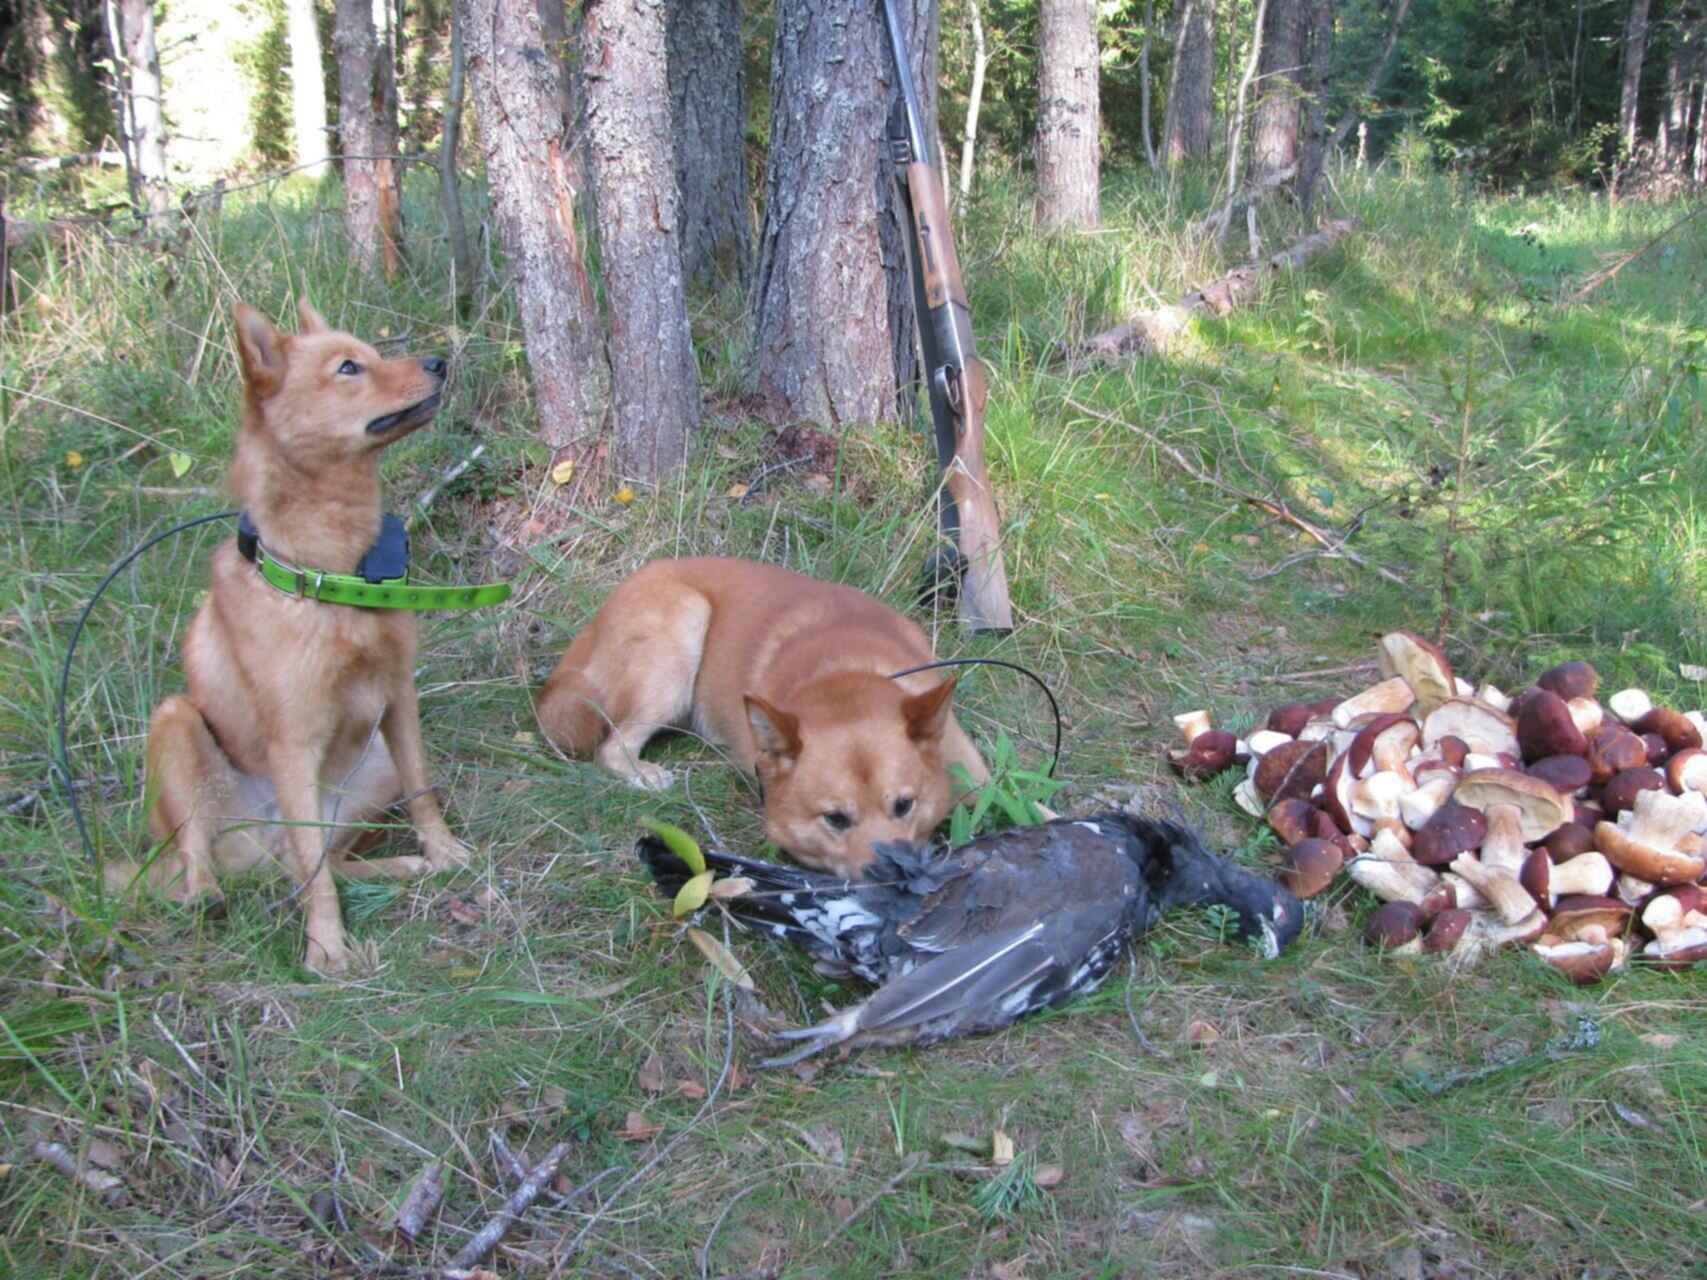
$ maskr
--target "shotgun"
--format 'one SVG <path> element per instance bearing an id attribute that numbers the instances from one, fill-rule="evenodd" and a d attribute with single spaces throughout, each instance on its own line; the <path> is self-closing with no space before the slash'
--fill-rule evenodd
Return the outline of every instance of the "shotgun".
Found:
<path id="1" fill-rule="evenodd" d="M 926 596 L 948 589 L 957 590 L 960 621 L 971 631 L 1006 631 L 1012 628 L 1011 604 L 1000 544 L 999 521 L 984 459 L 986 371 L 975 352 L 968 301 L 949 224 L 946 194 L 935 165 L 894 0 L 882 1 L 900 93 L 900 112 L 892 114 L 889 141 L 899 202 L 911 228 L 907 243 L 916 321 L 942 479 L 937 491 L 941 544 L 927 563 Z"/>

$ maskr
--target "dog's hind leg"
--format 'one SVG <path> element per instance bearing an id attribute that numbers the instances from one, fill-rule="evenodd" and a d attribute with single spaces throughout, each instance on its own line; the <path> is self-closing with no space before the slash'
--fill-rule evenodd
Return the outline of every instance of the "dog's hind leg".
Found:
<path id="1" fill-rule="evenodd" d="M 145 792 L 150 838 L 158 853 L 145 873 L 151 887 L 173 899 L 185 903 L 201 900 L 217 902 L 222 897 L 215 874 L 215 844 L 238 807 L 239 773 L 214 738 L 198 708 L 185 696 L 169 697 L 155 709 L 148 733 Z M 135 864 L 114 861 L 105 867 L 106 884 L 116 892 L 131 888 L 141 871 Z"/>

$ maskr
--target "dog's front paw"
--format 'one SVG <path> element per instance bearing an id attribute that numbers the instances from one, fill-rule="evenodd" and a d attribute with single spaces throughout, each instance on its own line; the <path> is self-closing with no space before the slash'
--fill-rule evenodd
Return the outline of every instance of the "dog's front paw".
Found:
<path id="1" fill-rule="evenodd" d="M 304 963 L 307 968 L 318 976 L 330 978 L 339 978 L 348 974 L 351 968 L 353 957 L 350 949 L 343 935 L 318 937 L 311 934 L 308 938 Z"/>
<path id="2" fill-rule="evenodd" d="M 636 762 L 627 778 L 631 785 L 641 790 L 656 791 L 666 790 L 674 785 L 675 775 L 673 771 L 659 765 L 648 762 Z"/>
<path id="3" fill-rule="evenodd" d="M 468 866 L 474 855 L 473 849 L 447 832 L 421 836 L 421 844 L 428 864 L 433 871 L 438 871 Z"/>

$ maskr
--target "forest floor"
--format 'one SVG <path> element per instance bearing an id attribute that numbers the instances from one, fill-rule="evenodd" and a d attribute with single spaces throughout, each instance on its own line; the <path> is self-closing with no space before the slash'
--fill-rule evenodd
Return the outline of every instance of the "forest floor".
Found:
<path id="1" fill-rule="evenodd" d="M 0 817 L 0 1274 L 66 1277 L 408 1275 L 445 1262 L 505 1197 L 487 1148 L 494 1127 L 526 1161 L 567 1138 L 566 1187 L 617 1169 L 570 1204 L 539 1203 L 491 1264 L 501 1275 L 1086 1277 L 1212 1275 L 1438 1278 L 1699 1275 L 1707 1191 L 1707 972 L 1631 972 L 1580 990 L 1519 951 L 1467 971 L 1370 955 L 1357 938 L 1372 901 L 1348 885 L 1319 902 L 1304 940 L 1263 964 L 1201 912 L 1168 917 L 1096 995 L 992 1037 L 758 1073 L 756 1046 L 729 1037 L 724 993 L 630 857 L 639 817 L 661 816 L 743 852 L 761 847 L 751 789 L 715 751 L 684 737 L 663 745 L 679 788 L 649 796 L 541 748 L 528 695 L 611 584 L 645 559 L 678 552 L 756 554 L 909 604 L 930 509 L 926 443 L 898 427 L 847 433 L 833 468 L 741 412 L 741 305 L 725 294 L 695 299 L 695 322 L 712 409 L 691 467 L 664 491 L 633 496 L 554 486 L 528 437 L 524 354 L 507 297 L 452 326 L 442 242 L 421 234 L 401 286 L 361 281 L 346 265 L 334 194 L 290 186 L 240 200 L 168 254 L 88 241 L 19 262 L 24 301 L 0 345 L 0 432 L 7 512 L 0 538 L 0 792 L 48 787 L 56 686 L 71 624 L 108 566 L 150 532 L 221 507 L 236 385 L 226 315 L 238 295 L 279 315 L 301 290 L 339 325 L 456 357 L 456 388 L 438 426 L 391 451 L 389 501 L 403 511 L 479 441 L 487 452 L 416 521 L 416 565 L 426 581 L 514 580 L 504 609 L 424 620 L 418 680 L 430 758 L 474 867 L 404 887 L 347 886 L 346 916 L 378 966 L 349 983 L 317 982 L 300 966 L 300 921 L 278 880 L 236 881 L 220 919 L 103 898 L 57 796 Z M 1397 624 L 1440 635 L 1460 673 L 1510 689 L 1565 656 L 1689 709 L 1705 699 L 1680 666 L 1707 664 L 1703 614 L 1707 226 L 1686 227 L 1577 304 L 1570 291 L 1683 211 L 1574 194 L 1495 199 L 1441 180 L 1343 174 L 1338 193 L 1364 229 L 1240 313 L 1200 321 L 1170 358 L 1099 367 L 1051 364 L 1052 349 L 1213 278 L 1230 262 L 1179 233 L 1208 191 L 1114 179 L 1098 236 L 1037 239 L 1019 187 L 995 183 L 960 230 L 980 343 L 992 366 L 991 471 L 1005 502 L 1017 629 L 1003 640 L 963 638 L 950 617 L 927 618 L 943 654 L 992 654 L 1031 665 L 1053 685 L 1067 715 L 1060 811 L 1124 802 L 1183 813 L 1241 859 L 1264 865 L 1275 848 L 1230 802 L 1230 780 L 1182 788 L 1162 765 L 1173 713 L 1202 706 L 1236 729 L 1272 708 L 1367 684 L 1374 635 Z M 149 707 L 180 683 L 176 642 L 197 599 L 218 525 L 167 541 L 122 576 L 92 616 L 69 683 L 71 761 L 101 850 L 133 851 L 144 841 L 139 772 Z M 1031 768 L 1047 762 L 1048 708 L 1023 680 L 979 672 L 962 685 L 963 718 L 987 747 L 1007 734 Z M 768 1000 L 803 1020 L 855 997 L 794 956 L 737 933 L 730 940 Z M 1293 528 L 1174 467 L 1159 440 L 1232 489 L 1280 497 L 1369 562 L 1327 557 Z M 399 1200 L 430 1159 L 445 1161 L 444 1204 L 413 1246 L 389 1230 Z M 57 1141 L 123 1180 L 116 1204 L 31 1157 L 38 1140 Z M 1001 1179 L 985 1167 L 997 1129 L 1019 1154 Z M 410 192 L 410 228 L 439 225 L 426 188 Z M 332 1191 L 348 1225 L 320 1220 Z"/>

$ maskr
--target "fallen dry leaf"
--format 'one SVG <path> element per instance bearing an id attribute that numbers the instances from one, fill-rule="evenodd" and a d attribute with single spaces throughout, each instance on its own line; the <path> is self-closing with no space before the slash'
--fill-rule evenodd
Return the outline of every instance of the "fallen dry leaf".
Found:
<path id="1" fill-rule="evenodd" d="M 751 891 L 755 882 L 747 877 L 731 877 L 715 880 L 710 891 L 710 897 L 714 899 L 725 900 L 741 896 Z"/>
<path id="2" fill-rule="evenodd" d="M 809 1129 L 801 1128 L 797 1130 L 811 1153 L 820 1159 L 839 1167 L 846 1164 L 845 1146 L 840 1132 L 831 1125 L 822 1125 Z"/>
<path id="3" fill-rule="evenodd" d="M 1024 1274 L 1026 1261 L 1023 1257 L 1006 1263 L 997 1263 L 992 1265 L 990 1273 L 990 1280 L 1027 1280 Z"/>
<path id="4" fill-rule="evenodd" d="M 753 980 L 743 965 L 721 942 L 697 927 L 690 927 L 685 931 L 690 940 L 708 961 L 736 986 L 748 991 L 754 990 Z"/>
<path id="5" fill-rule="evenodd" d="M 575 474 L 576 466 L 574 459 L 567 459 L 558 463 L 551 469 L 550 476 L 552 483 L 560 487 L 569 483 Z"/>
<path id="6" fill-rule="evenodd" d="M 662 1132 L 663 1124 L 649 1121 L 638 1110 L 630 1110 L 626 1116 L 623 1128 L 617 1133 L 621 1140 L 639 1142 L 648 1141 Z"/>
<path id="7" fill-rule="evenodd" d="M 1651 1032 L 1639 1034 L 1639 1039 L 1650 1046 L 1661 1049 L 1668 1049 L 1679 1043 L 1680 1038 L 1677 1034 Z"/>
<path id="8" fill-rule="evenodd" d="M 726 492 L 727 498 L 738 500 L 746 496 L 750 490 L 750 486 L 744 483 L 738 482 L 731 485 Z"/>
<path id="9" fill-rule="evenodd" d="M 662 1061 L 657 1054 L 653 1053 L 644 1061 L 637 1074 L 637 1083 L 641 1089 L 650 1094 L 656 1094 L 662 1091 L 664 1084 L 663 1076 L 664 1070 Z"/>
<path id="10" fill-rule="evenodd" d="M 1202 1019 L 1193 1019 L 1186 1028 L 1185 1038 L 1192 1048 L 1205 1049 L 1220 1040 L 1220 1033 L 1214 1025 Z"/>
<path id="11" fill-rule="evenodd" d="M 631 504 L 637 496 L 635 490 L 628 486 L 624 486 L 613 494 L 613 500 L 621 505 Z"/>
<path id="12" fill-rule="evenodd" d="M 832 482 L 829 476 L 820 472 L 815 472 L 806 476 L 802 482 L 804 488 L 811 492 L 820 496 L 828 496 L 832 487 Z"/>
<path id="13" fill-rule="evenodd" d="M 544 1087 L 541 1091 L 541 1103 L 548 1108 L 555 1110 L 561 1110 L 567 1105 L 568 1099 L 567 1091 L 559 1085 L 551 1084 Z"/>
<path id="14" fill-rule="evenodd" d="M 1016 1153 L 1013 1139 L 1001 1129 L 997 1129 L 992 1133 L 991 1146 L 991 1162 L 999 1168 L 1012 1163 Z"/>
<path id="15" fill-rule="evenodd" d="M 851 1199 L 839 1196 L 832 1199 L 831 1204 L 832 1212 L 839 1221 L 845 1221 L 853 1212 L 855 1207 Z"/>
<path id="16" fill-rule="evenodd" d="M 1043 1165 L 1036 1170 L 1033 1180 L 1037 1186 L 1043 1189 L 1051 1189 L 1065 1180 L 1065 1170 L 1059 1165 Z"/>
<path id="17" fill-rule="evenodd" d="M 465 926 L 476 926 L 483 922 L 484 914 L 480 908 L 459 897 L 453 896 L 447 902 L 447 911 L 454 921 Z"/>
<path id="18" fill-rule="evenodd" d="M 677 1082 L 675 1088 L 677 1093 L 682 1096 L 694 1100 L 699 1100 L 705 1098 L 707 1091 L 703 1085 L 694 1081 L 684 1079 Z"/>
<path id="19" fill-rule="evenodd" d="M 89 1162 L 101 1168 L 113 1171 L 121 1171 L 123 1164 L 123 1156 L 117 1147 L 104 1139 L 96 1138 L 90 1142 L 87 1148 L 86 1155 Z"/>

